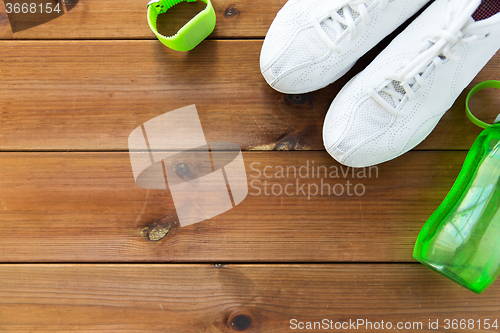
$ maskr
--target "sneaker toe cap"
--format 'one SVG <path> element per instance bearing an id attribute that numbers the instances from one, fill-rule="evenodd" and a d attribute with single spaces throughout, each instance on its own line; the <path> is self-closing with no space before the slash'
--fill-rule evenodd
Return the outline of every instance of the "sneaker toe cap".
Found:
<path id="1" fill-rule="evenodd" d="M 325 119 L 323 130 L 323 139 L 326 150 L 340 163 L 353 167 L 364 167 L 377 164 L 385 161 L 389 155 L 394 153 L 390 144 L 390 129 L 394 119 L 393 115 L 379 105 L 367 95 L 359 94 L 362 90 L 354 78 L 338 95 L 333 102 Z"/>

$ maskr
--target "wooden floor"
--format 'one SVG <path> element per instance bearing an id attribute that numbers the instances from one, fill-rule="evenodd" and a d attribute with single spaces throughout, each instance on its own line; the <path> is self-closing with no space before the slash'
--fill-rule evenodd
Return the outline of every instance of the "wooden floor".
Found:
<path id="1" fill-rule="evenodd" d="M 484 322 L 500 321 L 500 282 L 495 283 L 482 295 L 473 294 L 415 262 L 411 253 L 419 230 L 450 189 L 470 147 L 480 132 L 464 115 L 464 99 L 469 86 L 426 141 L 404 156 L 379 166 L 371 176 L 363 177 L 350 173 L 344 177 L 323 179 L 331 186 L 348 182 L 362 185 L 363 195 L 257 195 L 255 185 L 246 200 L 230 211 L 206 221 L 180 228 L 169 191 L 142 189 L 135 184 L 128 154 L 128 135 L 145 121 L 183 106 L 196 104 L 207 141 L 232 141 L 242 148 L 249 180 L 261 184 L 266 178 L 254 169 L 315 165 L 345 171 L 323 149 L 320 132 L 327 109 L 342 86 L 369 63 L 389 41 L 390 37 L 361 59 L 346 76 L 323 90 L 303 95 L 283 95 L 270 88 L 259 73 L 259 54 L 266 31 L 285 0 L 212 0 L 217 13 L 217 26 L 210 38 L 188 54 L 170 51 L 155 39 L 147 24 L 145 1 L 80 0 L 72 10 L 53 21 L 13 34 L 2 3 L 0 13 L 0 332 L 294 332 L 293 323 L 329 320 L 333 323 L 390 322 L 394 327 L 377 331 L 484 332 Z M 500 93 L 485 92 L 472 103 L 478 117 L 491 122 L 499 112 Z M 470 85 L 489 79 L 500 79 L 500 54 L 496 55 Z M 451 328 L 452 320 L 474 322 L 474 328 Z M 319 184 L 320 178 L 300 178 L 305 187 Z M 376 331 L 362 325 L 333 331 Z M 277 185 L 297 181 L 290 178 L 270 180 Z M 429 321 L 439 323 L 439 330 L 429 329 Z M 329 331 L 316 328 L 308 332 Z"/>

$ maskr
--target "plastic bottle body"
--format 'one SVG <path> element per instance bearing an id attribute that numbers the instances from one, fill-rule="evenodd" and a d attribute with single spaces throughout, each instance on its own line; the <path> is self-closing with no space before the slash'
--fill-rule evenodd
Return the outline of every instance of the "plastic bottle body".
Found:
<path id="1" fill-rule="evenodd" d="M 447 197 L 425 224 L 418 237 L 414 251 L 414 257 L 425 265 L 465 287 L 477 293 L 484 291 L 496 278 L 500 272 L 500 123 L 483 131 L 477 139 L 469 153 L 460 174 Z"/>

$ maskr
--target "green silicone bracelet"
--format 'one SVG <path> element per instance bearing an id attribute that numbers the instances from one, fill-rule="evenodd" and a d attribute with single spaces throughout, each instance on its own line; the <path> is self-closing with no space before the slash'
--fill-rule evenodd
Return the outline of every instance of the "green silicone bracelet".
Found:
<path id="1" fill-rule="evenodd" d="M 466 98 L 466 113 L 470 120 L 476 125 L 485 129 L 491 126 L 493 125 L 491 125 L 486 123 L 476 118 L 471 112 L 469 108 L 469 101 L 471 97 L 479 91 L 488 88 L 496 88 L 500 89 L 500 81 L 492 80 L 488 81 L 485 81 L 481 83 L 480 83 L 471 89 Z M 500 114 L 495 121 L 495 124 L 500 122 Z"/>
<path id="2" fill-rule="evenodd" d="M 175 35 L 167 37 L 158 32 L 156 26 L 158 16 L 182 1 L 192 2 L 196 2 L 196 0 L 153 0 L 148 3 L 148 22 L 151 29 L 162 43 L 173 50 L 182 51 L 187 51 L 191 50 L 212 33 L 215 27 L 216 21 L 216 17 L 215 12 L 210 0 L 203 0 L 207 5 L 205 9 L 199 13 L 179 30 Z"/>

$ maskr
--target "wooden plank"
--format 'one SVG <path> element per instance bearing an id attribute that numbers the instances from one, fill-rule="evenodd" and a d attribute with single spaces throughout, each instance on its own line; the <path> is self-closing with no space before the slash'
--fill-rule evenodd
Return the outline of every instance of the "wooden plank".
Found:
<path id="1" fill-rule="evenodd" d="M 155 41 L 13 42 L 0 42 L 1 55 L 0 64 L 0 107 L 2 126 L 0 137 L 0 150 L 81 150 L 90 151 L 113 150 L 127 151 L 127 138 L 132 130 L 146 121 L 166 112 L 196 103 L 208 141 L 231 141 L 246 149 L 266 150 L 272 149 L 323 150 L 321 134 L 324 117 L 333 98 L 350 77 L 366 65 L 375 52 L 366 56 L 342 79 L 326 88 L 310 94 L 293 96 L 280 94 L 269 87 L 260 74 L 259 63 L 260 41 L 208 41 L 189 54 L 170 51 Z M 459 149 L 464 150 L 470 147 L 480 130 L 465 117 L 463 105 L 466 94 L 462 94 L 453 108 L 448 112 L 432 134 L 418 149 L 429 150 Z M 496 55 L 472 83 L 500 77 L 500 55 Z M 497 114 L 498 96 L 483 113 L 485 119 L 494 119 Z"/>
<path id="2" fill-rule="evenodd" d="M 325 152 L 245 152 L 244 156 L 249 186 L 249 196 L 237 207 L 211 219 L 186 227 L 179 227 L 171 195 L 168 190 L 146 190 L 135 185 L 128 153 L 0 153 L 0 262 L 11 262 L 214 262 L 411 262 L 414 243 L 420 228 L 444 198 L 457 176 L 465 157 L 465 152 L 412 152 L 372 170 L 355 170 L 343 168 Z"/>
<path id="3" fill-rule="evenodd" d="M 230 265 L 219 267 L 211 265 L 2 265 L 0 273 L 0 328 L 2 332 L 206 332 L 290 332 L 293 318 L 300 322 L 321 322 L 324 318 L 335 323 L 369 321 L 374 325 L 391 322 L 392 330 L 378 328 L 380 332 L 395 331 L 398 323 L 412 327 L 408 332 L 484 332 L 484 325 L 478 330 L 478 320 L 498 323 L 500 286 L 497 282 L 480 297 L 420 265 L 400 264 L 391 265 L 363 264 L 334 265 Z M 473 320 L 475 328 L 457 329 L 446 329 L 446 320 Z M 364 324 L 351 330 L 374 332 Z M 439 330 L 429 330 L 429 321 L 439 323 Z"/>
<path id="4" fill-rule="evenodd" d="M 123 0 L 118 6 L 114 1 L 79 0 L 76 6 L 65 14 L 53 20 L 29 29 L 13 33 L 3 1 L 0 6 L 0 39 L 157 39 L 148 26 L 146 15 L 146 1 Z M 276 14 L 286 1 L 282 0 L 255 0 L 250 2 L 242 0 L 212 0 L 216 12 L 217 20 L 216 28 L 209 38 L 263 38 Z M 174 26 L 178 26 L 182 20 L 195 15 L 189 6 L 178 6 L 181 8 L 173 8 L 166 19 Z"/>

